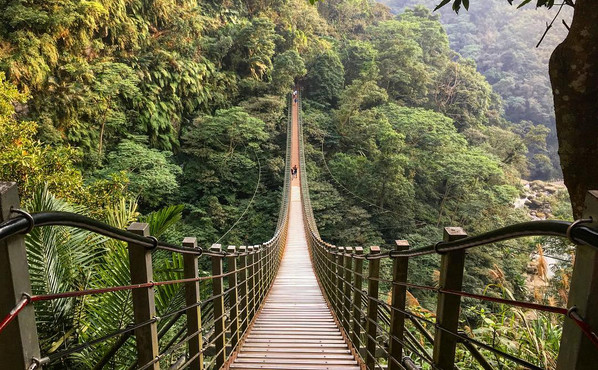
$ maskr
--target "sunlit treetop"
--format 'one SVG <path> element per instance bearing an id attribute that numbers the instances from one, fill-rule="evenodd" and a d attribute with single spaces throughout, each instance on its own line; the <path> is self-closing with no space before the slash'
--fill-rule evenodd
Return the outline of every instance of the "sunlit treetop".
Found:
<path id="1" fill-rule="evenodd" d="M 469 0 L 443 0 L 435 7 L 434 11 L 439 9 L 452 2 L 452 8 L 457 14 L 462 6 L 467 10 L 469 9 Z M 552 8 L 556 2 L 554 0 L 536 0 L 536 7 L 543 7 Z M 533 0 L 523 0 L 517 7 L 519 8 L 531 2 Z M 573 6 L 573 0 L 564 0 L 564 4 L 568 5 Z M 319 1 L 325 1 L 323 0 L 309 0 L 312 5 Z M 513 5 L 513 0 L 506 0 L 509 4 Z"/>

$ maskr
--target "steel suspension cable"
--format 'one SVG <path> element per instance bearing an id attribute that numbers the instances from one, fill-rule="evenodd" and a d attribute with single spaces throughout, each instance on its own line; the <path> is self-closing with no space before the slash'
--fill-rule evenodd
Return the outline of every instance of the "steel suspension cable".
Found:
<path id="1" fill-rule="evenodd" d="M 254 154 L 256 158 L 258 165 L 258 178 L 257 180 L 255 189 L 251 198 L 247 206 L 240 216 L 227 231 L 213 244 L 217 244 L 231 231 L 232 231 L 243 218 L 251 206 L 257 194 L 261 180 L 261 166 L 260 162 L 259 157 L 255 151 L 254 149 Z"/>

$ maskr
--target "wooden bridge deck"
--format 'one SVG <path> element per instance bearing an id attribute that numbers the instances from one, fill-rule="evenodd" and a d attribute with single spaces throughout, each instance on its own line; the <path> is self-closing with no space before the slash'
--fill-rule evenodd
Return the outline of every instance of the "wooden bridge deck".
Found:
<path id="1" fill-rule="evenodd" d="M 361 369 L 344 340 L 328 308 L 318 284 L 310 261 L 304 227 L 299 186 L 295 185 L 292 190 L 288 238 L 285 251 L 279 271 L 272 288 L 237 356 L 230 368 L 238 369 Z"/>

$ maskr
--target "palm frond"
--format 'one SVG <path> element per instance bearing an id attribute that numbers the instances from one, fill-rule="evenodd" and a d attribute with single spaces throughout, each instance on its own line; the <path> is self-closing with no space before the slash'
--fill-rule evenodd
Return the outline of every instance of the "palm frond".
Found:
<path id="1" fill-rule="evenodd" d="M 60 226 L 48 226 L 40 228 L 35 228 L 25 239 L 27 251 L 33 294 L 47 294 L 86 289 L 90 277 L 89 272 L 95 270 L 101 256 L 104 252 L 105 237 L 84 230 Z M 84 298 L 68 298 L 44 302 L 36 305 L 36 315 L 42 350 L 50 351 L 58 349 L 60 345 L 76 339 L 76 334 L 79 321 L 85 312 L 81 309 Z M 53 196 L 46 188 L 40 188 L 34 194 L 31 200 L 26 206 L 29 212 L 56 211 L 74 212 L 85 214 L 87 210 L 83 207 L 74 206 Z"/>
<path id="2" fill-rule="evenodd" d="M 150 227 L 150 235 L 157 237 L 161 236 L 166 230 L 178 222 L 181 218 L 184 205 L 172 205 L 174 206 L 169 206 L 156 211 L 152 212 L 146 216 L 140 217 L 140 221 L 148 223 Z"/>

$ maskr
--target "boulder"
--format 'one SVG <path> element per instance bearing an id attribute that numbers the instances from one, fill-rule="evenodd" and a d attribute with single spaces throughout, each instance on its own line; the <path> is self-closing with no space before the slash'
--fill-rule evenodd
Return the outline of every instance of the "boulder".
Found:
<path id="1" fill-rule="evenodd" d="M 536 199 L 532 199 L 534 200 L 531 200 L 531 203 L 528 207 L 531 209 L 538 209 L 543 208 L 544 203 Z"/>

